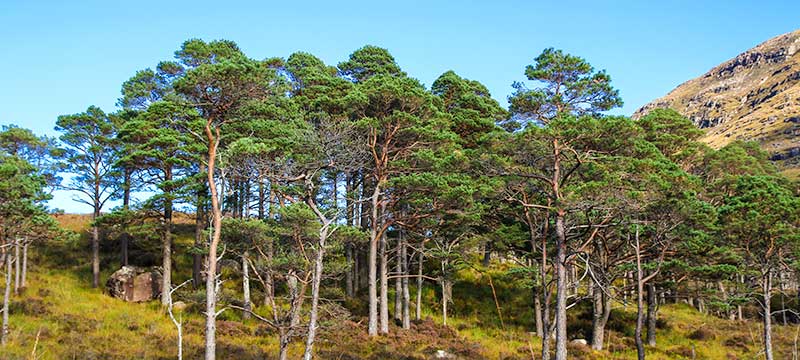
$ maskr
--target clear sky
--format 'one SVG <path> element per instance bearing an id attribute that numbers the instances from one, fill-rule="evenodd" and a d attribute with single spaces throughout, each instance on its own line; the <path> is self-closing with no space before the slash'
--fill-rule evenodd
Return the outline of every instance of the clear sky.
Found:
<path id="1" fill-rule="evenodd" d="M 545 1 L 280 1 L 132 1 L 45 1 L 1 0 L 0 11 L 0 124 L 17 124 L 41 134 L 57 135 L 52 129 L 57 115 L 82 112 L 91 104 L 113 112 L 121 83 L 140 69 L 154 66 L 161 60 L 171 59 L 174 52 L 186 38 L 235 40 L 251 58 L 285 57 L 297 50 L 311 52 L 334 66 L 354 50 L 368 43 L 388 48 L 406 72 L 429 85 L 442 73 L 451 69 L 465 77 L 481 81 L 504 106 L 513 81 L 524 79 L 523 68 L 546 47 L 555 47 L 585 58 L 597 68 L 607 70 L 626 103 L 617 113 L 630 114 L 642 105 L 716 65 L 772 37 L 800 28 L 800 1 Z M 69 211 L 89 211 L 70 200 L 68 194 L 57 194 L 51 205 Z"/>

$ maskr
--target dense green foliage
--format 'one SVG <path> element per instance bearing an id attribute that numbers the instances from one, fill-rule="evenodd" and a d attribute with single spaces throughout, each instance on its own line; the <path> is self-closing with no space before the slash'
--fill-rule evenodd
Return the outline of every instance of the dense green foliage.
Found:
<path id="1" fill-rule="evenodd" d="M 263 324 L 277 335 L 279 357 L 286 359 L 297 339 L 304 339 L 306 360 L 315 354 L 315 335 L 342 321 L 366 316 L 363 331 L 373 336 L 412 329 L 411 318 L 435 311 L 446 325 L 454 303 L 472 298 L 457 282 L 466 273 L 490 277 L 492 309 L 500 326 L 524 326 L 541 338 L 541 357 L 549 359 L 552 333 L 556 359 L 567 359 L 567 341 L 583 336 L 599 352 L 607 343 L 604 336 L 620 314 L 610 309 L 635 299 L 637 306 L 634 336 L 639 358 L 645 357 L 644 339 L 655 346 L 658 309 L 663 303 L 685 301 L 701 311 L 728 318 L 745 318 L 743 307 L 756 305 L 769 314 L 772 293 L 796 291 L 800 246 L 800 196 L 797 183 L 781 178 L 755 143 L 734 142 L 718 151 L 697 142 L 701 131 L 674 110 L 656 110 L 638 120 L 603 113 L 623 104 L 607 73 L 594 69 L 585 59 L 547 48 L 523 71 L 528 83 L 517 82 L 505 110 L 481 83 L 447 70 L 429 88 L 402 70 L 388 50 L 368 45 L 353 52 L 348 59 L 334 67 L 303 51 L 284 58 L 251 59 L 234 42 L 191 39 L 175 51 L 175 59 L 138 72 L 122 85 L 121 109 L 112 115 L 90 106 L 85 113 L 58 117 L 61 144 L 12 126 L 0 132 L 0 188 L 4 250 L 16 233 L 36 226 L 11 219 L 39 219 L 43 213 L 44 190 L 60 172 L 71 176 L 62 187 L 83 194 L 77 200 L 93 206 L 93 269 L 95 287 L 100 273 L 100 237 L 119 246 L 122 264 L 162 265 L 162 304 L 172 310 L 173 279 L 193 279 L 194 289 L 174 293 L 206 318 L 205 359 L 215 358 L 217 317 L 231 318 L 233 312 Z M 505 314 L 490 274 L 503 277 L 529 310 L 525 315 Z M 195 233 L 193 242 L 183 254 L 176 245 L 176 209 L 194 218 L 179 230 Z M 422 309 L 424 288 L 432 282 L 438 287 L 434 293 L 440 309 Z M 574 329 L 578 312 L 591 316 L 591 328 Z M 124 205 L 101 217 L 106 202 L 119 197 Z M 800 320 L 791 305 L 782 306 L 783 319 Z M 187 256 L 193 259 L 192 269 L 172 265 Z M 764 316 L 765 343 L 769 344 L 769 316 Z M 128 246 L 138 250 L 129 259 Z"/>

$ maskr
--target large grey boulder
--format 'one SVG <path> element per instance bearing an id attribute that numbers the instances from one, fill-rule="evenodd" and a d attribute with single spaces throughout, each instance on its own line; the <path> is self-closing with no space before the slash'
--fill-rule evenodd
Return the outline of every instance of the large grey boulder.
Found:
<path id="1" fill-rule="evenodd" d="M 109 277 L 106 286 L 110 296 L 131 302 L 138 302 L 147 301 L 159 298 L 162 276 L 160 268 L 147 268 L 132 266 L 123 266 Z"/>

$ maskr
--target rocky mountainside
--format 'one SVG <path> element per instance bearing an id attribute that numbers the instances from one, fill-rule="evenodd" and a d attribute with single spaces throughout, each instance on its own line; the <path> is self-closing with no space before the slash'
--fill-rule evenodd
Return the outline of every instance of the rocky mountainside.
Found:
<path id="1" fill-rule="evenodd" d="M 635 112 L 634 117 L 640 117 L 655 108 L 673 108 L 688 117 L 701 128 L 707 130 L 702 140 L 716 149 L 736 139 L 759 141 L 779 165 L 791 172 L 797 172 L 800 167 L 800 29 L 771 39 L 710 70 L 705 74 L 682 84 L 665 96 L 650 103 Z"/>

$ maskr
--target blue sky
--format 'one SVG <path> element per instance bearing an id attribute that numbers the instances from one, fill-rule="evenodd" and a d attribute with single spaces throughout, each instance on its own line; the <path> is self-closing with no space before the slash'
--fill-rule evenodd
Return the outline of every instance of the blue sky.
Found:
<path id="1" fill-rule="evenodd" d="M 121 83 L 140 69 L 153 66 L 160 60 L 171 59 L 174 52 L 186 38 L 233 39 L 251 58 L 285 57 L 297 50 L 311 52 L 334 66 L 355 49 L 369 43 L 388 48 L 406 72 L 429 85 L 440 74 L 451 69 L 465 77 L 481 81 L 504 106 L 513 81 L 524 79 L 523 70 L 542 49 L 552 46 L 583 57 L 599 69 L 607 69 L 626 104 L 616 113 L 629 114 L 642 105 L 716 65 L 771 37 L 800 28 L 800 1 L 453 1 L 255 1 L 251 2 L 163 1 L 38 1 L 4 0 L 0 4 L 0 124 L 17 124 L 41 134 L 57 135 L 52 129 L 57 115 L 82 112 L 91 104 L 113 112 Z M 60 192 L 50 205 L 70 211 L 88 211 Z"/>

